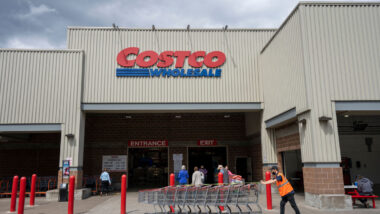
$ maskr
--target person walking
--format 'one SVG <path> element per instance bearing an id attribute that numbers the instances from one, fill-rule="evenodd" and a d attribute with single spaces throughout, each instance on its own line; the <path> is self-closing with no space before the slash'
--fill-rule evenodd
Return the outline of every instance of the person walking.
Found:
<path id="1" fill-rule="evenodd" d="M 178 177 L 179 183 L 180 185 L 184 185 L 188 184 L 188 181 L 189 175 L 186 169 L 185 165 L 183 165 L 180 172 L 179 171 Z"/>
<path id="2" fill-rule="evenodd" d="M 198 170 L 198 167 L 194 167 L 194 172 L 192 176 L 192 184 L 196 186 L 197 187 L 199 187 L 203 185 L 204 176 L 203 173 Z"/>
<path id="3" fill-rule="evenodd" d="M 101 184 L 101 190 L 100 195 L 102 196 L 104 192 L 107 196 L 108 195 L 109 189 L 109 185 L 111 185 L 111 181 L 110 176 L 107 169 L 105 168 L 103 172 L 102 172 L 100 176 Z"/>
<path id="4" fill-rule="evenodd" d="M 284 214 L 285 212 L 285 206 L 288 201 L 289 201 L 296 214 L 300 214 L 300 212 L 296 204 L 294 196 L 295 193 L 291 185 L 283 174 L 278 171 L 278 167 L 273 165 L 271 169 L 272 175 L 276 176 L 273 179 L 266 181 L 261 180 L 261 184 L 269 184 L 276 183 L 277 187 L 278 187 L 279 193 L 282 199 L 280 203 L 280 214 Z"/>
<path id="5" fill-rule="evenodd" d="M 232 179 L 232 178 L 234 175 L 229 169 L 227 165 L 225 167 L 226 171 L 227 170 L 229 178 L 229 183 L 231 183 Z"/>
<path id="6" fill-rule="evenodd" d="M 204 179 L 203 178 L 203 183 L 206 183 L 207 181 L 207 169 L 203 167 L 205 166 L 203 165 L 202 164 L 199 170 L 199 171 L 203 173 Z"/>
<path id="7" fill-rule="evenodd" d="M 358 175 L 357 178 L 357 190 L 359 194 L 360 195 L 365 196 L 369 196 L 373 194 L 373 182 L 367 178 L 364 177 L 360 175 Z M 367 199 L 365 198 L 359 198 L 358 200 L 367 208 L 369 208 L 369 204 L 367 203 Z"/>

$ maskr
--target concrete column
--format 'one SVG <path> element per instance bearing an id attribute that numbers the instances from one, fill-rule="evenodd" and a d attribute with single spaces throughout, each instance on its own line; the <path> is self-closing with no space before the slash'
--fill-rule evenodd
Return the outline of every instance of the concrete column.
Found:
<path id="1" fill-rule="evenodd" d="M 80 168 L 71 168 L 70 172 L 70 176 L 75 176 L 75 180 L 76 186 L 75 184 L 76 189 L 81 189 L 82 187 L 83 174 L 83 170 Z M 60 184 L 65 183 L 69 183 L 69 178 L 66 178 L 62 179 L 62 170 L 61 168 L 58 172 L 58 179 L 57 184 L 59 189 Z"/>
<path id="2" fill-rule="evenodd" d="M 351 198 L 344 194 L 344 189 L 343 172 L 340 166 L 340 152 L 336 116 L 334 107 L 315 108 L 298 116 L 300 137 L 302 160 L 304 164 L 303 171 L 305 195 L 306 204 L 320 209 L 333 210 L 345 210 L 352 209 Z"/>
<path id="3" fill-rule="evenodd" d="M 261 138 L 261 144 L 262 154 L 263 164 L 270 164 L 277 163 L 276 148 L 276 144 L 275 140 L 274 131 L 273 129 L 266 129 L 264 121 L 262 125 Z"/>
<path id="4" fill-rule="evenodd" d="M 60 162 L 59 164 L 60 168 L 58 174 L 58 184 L 62 183 L 62 160 L 71 160 L 70 169 L 70 175 L 74 175 L 76 178 L 76 188 L 82 188 L 83 170 L 83 166 L 84 144 L 85 118 L 85 113 L 81 112 L 78 112 L 78 117 L 70 123 L 66 124 L 62 124 L 61 140 L 60 153 Z M 67 180 L 63 180 L 64 183 L 69 181 Z"/>

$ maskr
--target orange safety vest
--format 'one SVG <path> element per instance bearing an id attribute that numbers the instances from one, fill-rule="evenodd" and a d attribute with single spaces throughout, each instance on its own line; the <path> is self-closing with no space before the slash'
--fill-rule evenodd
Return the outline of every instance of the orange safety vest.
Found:
<path id="1" fill-rule="evenodd" d="M 284 196 L 293 191 L 293 189 L 291 185 L 286 178 L 282 173 L 279 173 L 275 176 L 278 177 L 276 176 L 281 176 L 282 180 L 283 181 L 278 181 L 276 178 L 276 184 L 278 188 L 280 196 Z"/>

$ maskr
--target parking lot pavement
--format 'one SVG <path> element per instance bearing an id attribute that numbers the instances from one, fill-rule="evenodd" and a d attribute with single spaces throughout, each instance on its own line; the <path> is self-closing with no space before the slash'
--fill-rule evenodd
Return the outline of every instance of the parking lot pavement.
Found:
<path id="1" fill-rule="evenodd" d="M 79 214 L 120 214 L 120 193 L 116 193 L 109 196 L 93 196 L 85 200 L 81 200 L 75 201 L 74 208 L 74 213 Z M 36 207 L 30 207 L 26 206 L 25 210 L 25 214 L 67 214 L 67 202 L 51 202 L 39 197 L 36 201 Z M 305 205 L 304 197 L 303 194 L 296 194 L 296 202 L 300 209 L 301 213 L 312 214 L 323 214 L 327 213 L 348 214 L 365 214 L 380 213 L 380 208 L 370 209 L 362 208 L 358 207 L 350 211 L 327 211 L 315 209 Z M 153 206 L 144 204 L 138 204 L 138 192 L 128 192 L 127 197 L 127 214 L 135 214 L 150 213 L 154 212 Z M 279 213 L 279 206 L 281 198 L 277 195 L 273 195 L 273 210 L 270 211 L 266 210 L 266 199 L 264 194 L 260 194 L 260 205 L 265 214 Z M 10 198 L 0 199 L 0 213 L 5 213 L 9 210 Z M 286 213 L 294 213 L 294 212 L 288 203 L 286 206 Z M 29 201 L 27 197 L 25 204 L 27 205 Z M 375 201 L 380 205 L 380 200 Z"/>

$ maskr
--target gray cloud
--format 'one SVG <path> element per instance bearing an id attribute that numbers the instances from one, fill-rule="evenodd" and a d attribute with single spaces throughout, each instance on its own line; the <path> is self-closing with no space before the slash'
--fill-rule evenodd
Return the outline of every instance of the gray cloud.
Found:
<path id="1" fill-rule="evenodd" d="M 121 27 L 138 28 L 146 28 L 154 25 L 159 28 L 184 28 L 189 24 L 195 28 L 220 28 L 226 24 L 231 28 L 277 28 L 299 1 L 292 0 L 187 0 L 65 0 L 0 0 L 0 48 L 66 48 L 66 26 L 110 26 L 114 23 Z"/>

